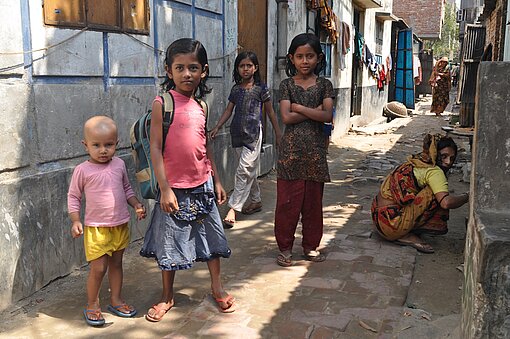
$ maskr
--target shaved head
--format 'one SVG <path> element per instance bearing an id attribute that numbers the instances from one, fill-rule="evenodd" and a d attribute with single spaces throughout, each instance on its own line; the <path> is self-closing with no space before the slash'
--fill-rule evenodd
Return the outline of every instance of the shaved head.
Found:
<path id="1" fill-rule="evenodd" d="M 110 118 L 106 116 L 95 116 L 90 118 L 85 122 L 83 131 L 85 141 L 89 137 L 91 133 L 98 134 L 114 134 L 117 138 L 117 127 L 114 121 Z"/>

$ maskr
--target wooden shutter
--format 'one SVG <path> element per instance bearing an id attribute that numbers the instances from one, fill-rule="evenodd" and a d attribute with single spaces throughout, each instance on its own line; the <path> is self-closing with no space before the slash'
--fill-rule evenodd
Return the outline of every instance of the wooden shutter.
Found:
<path id="1" fill-rule="evenodd" d="M 120 30 L 121 27 L 120 22 L 120 0 L 87 0 L 87 26 L 93 28 L 102 28 L 116 30 Z"/>
<path id="2" fill-rule="evenodd" d="M 44 23 L 48 25 L 64 26 L 85 27 L 86 23 L 85 14 L 85 0 L 45 0 L 43 5 L 44 19 Z"/>
<path id="3" fill-rule="evenodd" d="M 43 4 L 44 24 L 64 27 L 87 27 L 94 30 L 119 32 L 122 31 L 140 34 L 149 34 L 150 29 L 149 16 L 149 0 L 44 0 Z"/>
<path id="4" fill-rule="evenodd" d="M 129 32 L 148 34 L 149 32 L 149 13 L 148 0 L 122 0 L 122 26 L 124 31 Z"/>

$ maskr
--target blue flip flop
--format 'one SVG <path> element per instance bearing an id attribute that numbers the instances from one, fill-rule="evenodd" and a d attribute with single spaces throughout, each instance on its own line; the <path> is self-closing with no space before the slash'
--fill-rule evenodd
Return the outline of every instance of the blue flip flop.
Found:
<path id="1" fill-rule="evenodd" d="M 105 324 L 105 320 L 104 318 L 95 320 L 89 318 L 88 315 L 89 314 L 94 314 L 99 318 L 100 315 L 102 318 L 101 310 L 99 309 L 93 310 L 95 309 L 84 309 L 84 316 L 86 321 L 88 325 L 93 326 L 101 326 Z"/>
<path id="2" fill-rule="evenodd" d="M 127 309 L 128 305 L 124 303 L 116 306 L 108 305 L 107 309 L 112 313 L 120 317 L 129 318 L 135 316 L 137 313 L 138 312 L 134 309 L 128 313 L 126 313 L 119 310 L 124 307 L 126 307 Z"/>

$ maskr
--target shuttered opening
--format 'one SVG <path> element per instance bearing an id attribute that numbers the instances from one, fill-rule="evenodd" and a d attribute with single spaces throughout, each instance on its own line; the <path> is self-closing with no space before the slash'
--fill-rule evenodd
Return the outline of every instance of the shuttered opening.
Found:
<path id="1" fill-rule="evenodd" d="M 139 34 L 149 34 L 149 5 L 148 0 L 44 0 L 43 6 L 44 22 L 47 25 L 56 26 L 64 28 L 88 28 L 92 30 L 119 32 L 127 32 Z"/>

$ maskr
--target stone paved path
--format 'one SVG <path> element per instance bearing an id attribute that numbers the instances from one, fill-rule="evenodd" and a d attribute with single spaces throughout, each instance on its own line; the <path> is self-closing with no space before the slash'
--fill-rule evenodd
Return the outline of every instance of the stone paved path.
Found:
<path id="1" fill-rule="evenodd" d="M 371 135 L 351 134 L 331 145 L 329 157 L 332 182 L 326 185 L 324 200 L 325 229 L 321 246 L 328 259 L 322 263 L 311 263 L 301 258 L 300 235 L 296 240 L 294 250 L 295 265 L 284 269 L 275 263 L 277 252 L 273 234 L 273 225 L 276 182 L 274 172 L 260 179 L 264 206 L 260 213 L 240 217 L 234 228 L 226 231 L 233 254 L 230 259 L 222 261 L 225 286 L 238 300 L 238 310 L 232 314 L 222 314 L 218 312 L 210 295 L 207 265 L 197 264 L 194 269 L 177 273 L 175 306 L 160 323 L 149 323 L 143 317 L 144 313 L 160 296 L 160 274 L 154 262 L 139 256 L 140 240 L 131 244 L 125 256 L 125 275 L 124 298 L 138 308 L 140 314 L 132 319 L 122 319 L 105 312 L 107 324 L 104 328 L 91 328 L 85 324 L 82 314 L 86 268 L 81 269 L 55 282 L 1 314 L 0 338 L 58 338 L 71 336 L 78 338 L 292 338 L 454 338 L 459 319 L 458 310 L 460 272 L 450 272 L 452 288 L 444 287 L 451 299 L 443 298 L 442 303 L 454 304 L 453 311 L 440 307 L 432 312 L 421 308 L 431 304 L 420 292 L 422 284 L 426 292 L 442 286 L 427 286 L 415 277 L 423 271 L 423 262 L 436 269 L 432 262 L 453 254 L 436 238 L 431 241 L 443 254 L 425 257 L 414 250 L 383 241 L 372 233 L 369 209 L 372 197 L 385 174 L 409 154 L 419 150 L 424 130 L 438 132 L 445 121 L 419 112 L 418 116 L 407 120 L 406 127 L 386 133 L 384 129 Z M 103 309 L 108 303 L 106 282 L 101 292 Z M 414 305 L 409 305 L 409 291 L 414 291 Z M 457 249 L 454 260 L 461 260 L 462 249 Z M 462 236 L 444 241 L 462 243 Z"/>

